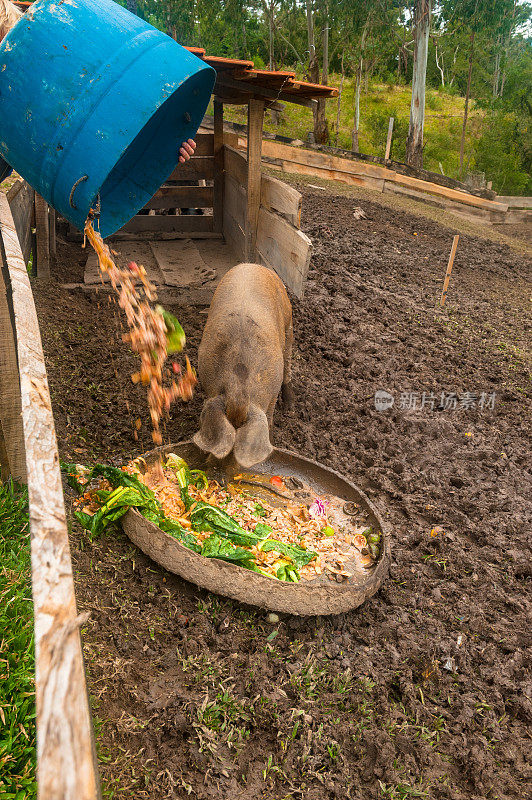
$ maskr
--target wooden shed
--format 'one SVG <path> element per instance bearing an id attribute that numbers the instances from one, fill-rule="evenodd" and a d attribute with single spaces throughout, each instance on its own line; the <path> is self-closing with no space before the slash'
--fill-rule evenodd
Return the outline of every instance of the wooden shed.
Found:
<path id="1" fill-rule="evenodd" d="M 261 172 L 263 122 L 265 110 L 287 101 L 312 108 L 318 98 L 328 98 L 337 95 L 337 88 L 298 81 L 293 72 L 257 70 L 250 61 L 205 56 L 205 50 L 188 48 L 217 70 L 217 78 L 213 95 L 213 116 L 206 117 L 196 137 L 197 148 L 193 157 L 186 163 L 179 165 L 141 211 L 111 239 L 121 242 L 119 250 L 134 260 L 141 260 L 155 284 L 181 286 L 193 277 L 193 265 L 199 274 L 207 268 L 214 284 L 230 267 L 242 261 L 256 261 L 274 269 L 293 293 L 301 298 L 311 253 L 311 240 L 300 230 L 301 196 L 294 188 Z M 223 114 L 225 104 L 247 105 L 248 135 L 245 150 L 238 149 L 238 135 L 224 128 Z M 100 281 L 95 255 L 88 258 L 85 282 L 91 284 Z M 48 268 L 47 242 L 40 258 L 43 276 Z M 49 234 L 38 225 L 38 240 Z M 70 235 L 80 235 L 71 227 Z"/>

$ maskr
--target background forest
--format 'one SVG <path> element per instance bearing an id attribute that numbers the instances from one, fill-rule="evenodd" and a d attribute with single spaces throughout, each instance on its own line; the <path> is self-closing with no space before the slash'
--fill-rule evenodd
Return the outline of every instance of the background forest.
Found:
<path id="1" fill-rule="evenodd" d="M 251 59 L 257 67 L 291 69 L 309 81 L 333 84 L 342 90 L 339 102 L 329 100 L 313 115 L 309 110 L 288 105 L 268 122 L 269 130 L 305 140 L 311 131 L 315 141 L 376 155 L 383 155 L 389 116 L 395 117 L 392 158 L 417 162 L 408 155 L 407 143 L 416 38 L 425 19 L 428 36 L 423 151 L 418 155 L 426 169 L 463 179 L 472 173 L 483 173 L 499 194 L 532 194 L 532 45 L 531 4 L 517 0 L 414 0 L 410 3 L 397 0 L 238 0 L 120 0 L 128 8 L 176 38 L 181 44 L 201 46 L 211 55 Z M 229 106 L 227 118 L 245 122 L 241 110 Z"/>

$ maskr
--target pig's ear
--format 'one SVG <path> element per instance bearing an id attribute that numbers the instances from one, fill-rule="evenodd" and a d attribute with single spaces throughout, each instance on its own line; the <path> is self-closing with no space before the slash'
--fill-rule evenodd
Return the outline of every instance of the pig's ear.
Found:
<path id="1" fill-rule="evenodd" d="M 237 429 L 234 450 L 234 455 L 237 461 L 242 467 L 247 468 L 265 460 L 271 453 L 273 449 L 270 443 L 269 434 L 269 428 L 266 414 L 259 408 L 253 404 L 251 404 L 247 419 L 243 426 Z"/>
<path id="2" fill-rule="evenodd" d="M 203 408 L 200 419 L 200 429 L 193 437 L 194 443 L 202 450 L 210 453 L 218 459 L 223 459 L 232 451 L 235 441 L 235 430 L 225 415 L 224 399 L 219 395 L 218 397 L 207 400 Z"/>

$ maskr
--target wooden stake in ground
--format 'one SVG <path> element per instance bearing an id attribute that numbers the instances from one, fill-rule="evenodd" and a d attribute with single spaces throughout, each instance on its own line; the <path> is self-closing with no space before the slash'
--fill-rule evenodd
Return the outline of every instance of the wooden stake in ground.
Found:
<path id="1" fill-rule="evenodd" d="M 442 292 L 440 300 L 440 305 L 443 306 L 445 302 L 451 273 L 456 253 L 459 237 L 459 235 L 454 235 L 453 241 L 449 258 Z"/>
<path id="2" fill-rule="evenodd" d="M 385 160 L 388 160 L 390 157 L 391 148 L 394 122 L 394 117 L 389 117 L 389 123 L 387 137 L 385 153 Z"/>

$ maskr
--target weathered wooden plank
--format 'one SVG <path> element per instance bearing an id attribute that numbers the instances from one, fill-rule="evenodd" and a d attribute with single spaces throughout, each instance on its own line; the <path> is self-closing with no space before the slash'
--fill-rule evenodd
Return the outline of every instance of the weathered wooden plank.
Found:
<path id="1" fill-rule="evenodd" d="M 306 165 L 328 169 L 346 171 L 354 175 L 364 175 L 379 179 L 390 179 L 393 171 L 383 167 L 338 157 L 324 153 L 307 150 L 266 139 L 262 142 L 262 152 L 263 156 L 275 158 Z"/>
<path id="2" fill-rule="evenodd" d="M 214 230 L 221 233 L 223 229 L 224 176 L 224 143 L 223 120 L 223 104 L 218 98 L 214 98 L 214 132 L 213 136 L 214 154 L 214 195 L 213 218 Z"/>
<path id="3" fill-rule="evenodd" d="M 298 298 L 302 297 L 310 260 L 312 245 L 311 240 L 301 231 L 295 228 L 278 215 L 261 207 L 259 213 L 259 220 L 257 234 L 257 253 L 267 266 L 271 266 L 279 275 L 285 284 Z"/>
<path id="4" fill-rule="evenodd" d="M 224 130 L 224 144 L 234 148 L 238 148 L 241 141 L 242 147 L 246 146 L 244 140 L 240 138 L 238 133 L 236 132 Z"/>
<path id="5" fill-rule="evenodd" d="M 45 280 L 50 278 L 50 260 L 49 235 L 48 204 L 41 196 L 35 193 L 35 219 L 37 250 L 36 256 L 37 266 L 37 277 Z"/>
<path id="6" fill-rule="evenodd" d="M 3 435 L 3 453 L 0 459 L 0 464 L 4 479 L 10 475 L 20 481 L 26 481 L 26 464 L 24 446 L 24 438 L 21 413 L 21 404 L 20 385 L 16 346 L 16 337 L 13 326 L 14 322 L 8 293 L 9 281 L 9 275 L 3 249 L 0 245 L 0 425 Z"/>
<path id="7" fill-rule="evenodd" d="M 523 209 L 532 209 L 532 197 L 510 196 L 496 196 L 495 201 L 506 205 L 510 208 Z"/>
<path id="8" fill-rule="evenodd" d="M 489 211 L 499 211 L 506 212 L 509 205 L 489 200 L 476 196 L 468 194 L 459 190 L 449 188 L 430 182 L 395 173 L 394 177 L 386 179 L 408 188 L 418 190 L 454 201 L 462 204 Z"/>
<path id="9" fill-rule="evenodd" d="M 210 215 L 170 215 L 166 216 L 160 215 L 151 216 L 141 215 L 137 215 L 121 229 L 120 233 L 152 232 L 155 234 L 161 232 L 213 232 L 213 217 Z"/>
<path id="10" fill-rule="evenodd" d="M 56 229 L 56 219 L 57 213 L 54 208 L 50 207 L 49 210 L 49 221 L 50 229 L 49 227 L 50 249 L 50 255 L 55 257 L 57 252 Z"/>
<path id="11" fill-rule="evenodd" d="M 26 265 L 29 261 L 32 247 L 32 221 L 34 198 L 34 191 L 27 182 L 18 180 L 10 189 L 7 195 L 22 252 Z"/>
<path id="12" fill-rule="evenodd" d="M 212 132 L 198 132 L 195 137 L 196 147 L 195 152 L 195 156 L 214 156 L 214 137 Z"/>
<path id="13" fill-rule="evenodd" d="M 186 180 L 190 179 L 195 180 L 202 178 L 208 179 L 212 179 L 214 175 L 214 156 L 193 156 L 185 163 L 177 166 L 167 180 Z"/>
<path id="14" fill-rule="evenodd" d="M 193 240 L 176 241 L 172 243 L 168 242 L 155 241 L 150 243 L 150 247 L 160 270 L 164 286 L 188 287 L 192 284 L 200 284 L 209 282 L 215 275 L 215 270 L 211 269 L 211 265 L 206 264 Z"/>
<path id="15" fill-rule="evenodd" d="M 244 260 L 245 242 L 245 235 L 243 229 L 234 218 L 225 204 L 224 206 L 224 214 L 223 218 L 224 232 L 224 237 L 226 241 L 232 249 L 238 262 Z"/>
<path id="16" fill-rule="evenodd" d="M 245 230 L 246 220 L 246 189 L 234 179 L 230 174 L 226 173 L 225 178 L 225 198 L 224 207 L 227 208 L 233 218 L 243 230 Z"/>
<path id="17" fill-rule="evenodd" d="M 277 179 L 263 174 L 261 182 L 261 204 L 270 210 L 274 210 L 286 217 L 291 223 L 299 227 L 300 223 L 302 196 L 296 189 Z M 224 146 L 225 169 L 239 184 L 247 186 L 247 159 L 245 154 L 227 146 Z"/>
<path id="18" fill-rule="evenodd" d="M 509 208 L 507 212 L 490 212 L 490 218 L 493 223 L 500 224 L 518 224 L 527 223 L 532 226 L 532 210 L 524 209 Z"/>
<path id="19" fill-rule="evenodd" d="M 267 175 L 263 175 L 261 189 L 261 205 L 269 210 L 273 210 L 285 217 L 291 224 L 298 228 L 300 227 L 301 217 L 302 195 L 297 190 L 283 182 L 273 177 Z"/>
<path id="20" fill-rule="evenodd" d="M 263 156 L 277 159 L 302 166 L 338 172 L 355 176 L 363 176 L 369 178 L 384 179 L 409 188 L 443 197 L 456 202 L 491 211 L 507 211 L 507 205 L 483 198 L 427 181 L 401 174 L 391 170 L 373 165 L 341 158 L 326 154 L 313 152 L 272 141 L 264 140 L 263 145 Z M 318 174 L 307 169 L 305 174 Z M 303 172 L 303 170 L 295 168 L 293 172 Z M 349 179 L 337 178 L 350 183 Z M 289 166 L 287 171 L 292 171 Z"/>
<path id="21" fill-rule="evenodd" d="M 356 174 L 345 171 L 317 167 L 290 161 L 281 161 L 277 164 L 271 166 L 279 166 L 284 172 L 308 175 L 341 182 L 351 185 L 365 187 L 382 191 L 383 189 L 384 180 L 372 177 L 368 175 Z"/>
<path id="22" fill-rule="evenodd" d="M 143 208 L 148 209 L 183 208 L 213 208 L 213 186 L 182 186 L 166 187 L 162 186 Z"/>
<path id="23" fill-rule="evenodd" d="M 261 195 L 261 155 L 264 114 L 264 101 L 253 98 L 249 100 L 248 111 L 247 172 L 247 202 L 245 230 L 246 238 L 245 259 L 249 261 L 254 261 L 257 235 L 257 229 Z"/>
<path id="24" fill-rule="evenodd" d="M 384 183 L 383 192 L 404 195 L 418 201 L 437 207 L 446 209 L 452 213 L 476 222 L 487 223 L 490 221 L 490 212 L 480 209 L 456 203 L 445 198 L 412 189 L 393 182 L 385 181 Z M 505 214 L 500 216 L 507 216 Z"/>
<path id="25" fill-rule="evenodd" d="M 0 230 L 11 289 L 16 332 L 29 496 L 33 606 L 35 622 L 36 701 L 37 719 L 37 775 L 40 800 L 95 800 L 99 795 L 99 782 L 95 761 L 91 722 L 79 633 L 79 628 L 86 618 L 77 614 L 56 437 L 37 317 L 27 272 L 7 199 L 0 193 Z"/>
<path id="26" fill-rule="evenodd" d="M 0 419 L 0 479 L 4 481 L 9 478 L 11 472 L 8 454 L 7 451 L 2 427 Z"/>
<path id="27" fill-rule="evenodd" d="M 17 195 L 22 189 L 25 183 L 21 180 L 17 180 L 9 189 L 6 194 L 9 202 L 10 206 Z"/>
<path id="28" fill-rule="evenodd" d="M 247 186 L 247 159 L 245 154 L 226 144 L 224 147 L 224 165 L 226 173 L 231 175 L 237 182 L 243 186 Z"/>

